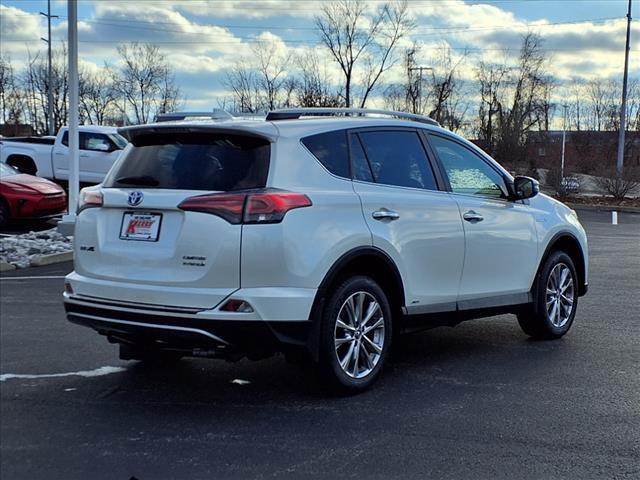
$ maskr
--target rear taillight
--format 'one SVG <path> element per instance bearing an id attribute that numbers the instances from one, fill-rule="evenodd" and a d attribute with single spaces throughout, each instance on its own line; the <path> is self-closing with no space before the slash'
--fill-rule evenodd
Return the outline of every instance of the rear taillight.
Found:
<path id="1" fill-rule="evenodd" d="M 80 191 L 78 199 L 78 208 L 77 213 L 79 213 L 83 210 L 93 207 L 101 207 L 103 204 L 103 195 L 100 191 L 84 189 Z"/>
<path id="2" fill-rule="evenodd" d="M 281 221 L 289 210 L 311 206 L 312 202 L 306 195 L 297 193 L 281 191 L 266 192 L 228 194 L 224 193 L 205 195 L 187 198 L 177 207 L 186 211 L 194 211 L 216 215 L 233 224 L 238 224 L 242 223 L 249 224 L 277 223 Z"/>

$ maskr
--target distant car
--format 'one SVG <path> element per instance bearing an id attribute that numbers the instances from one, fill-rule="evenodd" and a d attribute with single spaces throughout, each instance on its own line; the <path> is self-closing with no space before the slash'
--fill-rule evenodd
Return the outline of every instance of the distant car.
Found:
<path id="1" fill-rule="evenodd" d="M 571 193 L 577 193 L 580 189 L 580 180 L 576 177 L 564 177 L 561 182 L 561 188 L 565 191 Z"/>
<path id="2" fill-rule="evenodd" d="M 9 220 L 19 218 L 46 218 L 65 212 L 67 205 L 67 200 L 65 192 L 60 186 L 46 179 L 31 175 L 21 173 L 12 167 L 0 162 L 0 227 L 4 226 Z"/>

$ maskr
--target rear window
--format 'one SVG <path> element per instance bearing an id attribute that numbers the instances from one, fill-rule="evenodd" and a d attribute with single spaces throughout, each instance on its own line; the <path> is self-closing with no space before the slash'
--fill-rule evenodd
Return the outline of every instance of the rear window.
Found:
<path id="1" fill-rule="evenodd" d="M 209 133 L 178 133 L 164 132 L 159 134 L 140 135 L 134 138 L 131 146 L 116 164 L 105 180 L 104 187 L 116 187 L 141 186 L 148 188 L 181 189 L 215 191 L 230 191 L 265 187 L 268 173 L 270 156 L 270 143 L 266 140 L 249 136 Z"/>
<path id="2" fill-rule="evenodd" d="M 349 169 L 347 139 L 346 130 L 339 130 L 306 137 L 301 140 L 308 150 L 333 174 L 342 177 L 350 178 Z"/>

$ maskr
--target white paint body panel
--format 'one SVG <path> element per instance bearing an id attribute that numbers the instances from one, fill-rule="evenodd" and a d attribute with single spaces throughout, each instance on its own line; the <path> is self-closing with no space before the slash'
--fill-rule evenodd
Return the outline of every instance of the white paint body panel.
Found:
<path id="1" fill-rule="evenodd" d="M 530 289 L 546 246 L 556 233 L 569 232 L 577 238 L 587 259 L 586 235 L 571 210 L 541 194 L 522 204 L 400 187 L 393 187 L 352 181 L 331 175 L 301 144 L 299 138 L 334 129 L 392 125 L 417 128 L 413 122 L 350 118 L 273 122 L 221 122 L 210 127 L 262 134 L 273 141 L 267 186 L 306 194 L 314 205 L 289 211 L 281 223 L 271 224 L 233 225 L 214 215 L 178 210 L 177 205 L 185 198 L 205 192 L 143 189 L 146 199 L 136 210 L 162 213 L 163 219 L 158 242 L 125 241 L 118 239 L 123 212 L 132 210 L 126 204 L 127 194 L 135 189 L 103 188 L 105 206 L 86 210 L 77 215 L 75 247 L 75 271 L 67 277 L 76 293 L 118 301 L 146 303 L 159 306 L 199 308 L 198 318 L 245 320 L 288 321 L 308 321 L 317 291 L 332 266 L 344 255 L 356 248 L 375 246 L 384 252 L 394 261 L 404 285 L 406 306 L 426 307 L 471 299 L 526 292 Z M 231 313 L 218 310 L 225 299 L 243 299 L 255 309 L 250 313 Z M 371 212 L 383 207 L 400 213 L 399 220 L 373 221 Z M 484 215 L 484 222 L 467 224 L 460 215 L 470 208 Z M 183 266 L 183 256 L 206 256 L 205 267 Z"/>
<path id="2" fill-rule="evenodd" d="M 465 256 L 463 273 L 460 286 L 459 300 L 467 300 L 528 292 L 531 287 L 531 272 L 537 271 L 538 259 L 538 242 L 535 219 L 528 205 L 522 203 L 457 194 L 450 194 L 458 204 L 461 215 L 471 210 L 484 217 L 482 221 L 475 223 L 463 221 L 465 236 Z"/>
<path id="3" fill-rule="evenodd" d="M 457 298 L 464 257 L 464 232 L 456 202 L 447 193 L 404 187 L 387 186 L 361 182 L 354 182 L 354 188 L 361 198 L 364 217 L 373 236 L 373 244 L 387 253 L 393 260 L 399 270 L 404 282 L 406 304 L 415 307 L 455 302 Z M 372 217 L 372 213 L 383 208 L 399 213 L 399 218 L 395 220 L 377 220 Z"/>

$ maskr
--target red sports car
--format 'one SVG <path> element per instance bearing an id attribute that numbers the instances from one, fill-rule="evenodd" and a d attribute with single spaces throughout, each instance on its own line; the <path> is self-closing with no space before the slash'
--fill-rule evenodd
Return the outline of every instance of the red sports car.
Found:
<path id="1" fill-rule="evenodd" d="M 31 175 L 21 173 L 12 167 L 0 162 L 0 227 L 4 226 L 10 219 L 23 218 L 45 218 L 64 212 L 67 207 L 67 201 L 65 191 L 58 185 L 46 179 Z"/>

